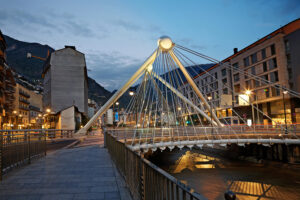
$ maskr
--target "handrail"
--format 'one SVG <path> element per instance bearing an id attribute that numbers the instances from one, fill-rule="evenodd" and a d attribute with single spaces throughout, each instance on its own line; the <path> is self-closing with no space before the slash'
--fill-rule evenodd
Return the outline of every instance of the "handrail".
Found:
<path id="1" fill-rule="evenodd" d="M 189 199 L 193 200 L 206 199 L 197 193 L 191 188 L 170 175 L 166 172 L 155 165 L 137 153 L 133 151 L 127 146 L 123 143 L 119 141 L 113 136 L 105 131 L 105 143 L 108 150 L 115 164 L 120 172 L 124 178 L 127 185 L 132 195 L 133 199 L 137 200 L 140 199 L 171 199 L 169 200 L 178 199 Z"/>

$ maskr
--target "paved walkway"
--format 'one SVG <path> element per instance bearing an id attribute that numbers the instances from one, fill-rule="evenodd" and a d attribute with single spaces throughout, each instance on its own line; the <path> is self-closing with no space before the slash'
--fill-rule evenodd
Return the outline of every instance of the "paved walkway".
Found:
<path id="1" fill-rule="evenodd" d="M 33 163 L 20 169 L 16 169 L 8 174 L 0 184 L 0 200 L 13 199 L 28 199 L 32 200 L 37 199 L 47 200 L 74 199 L 107 199 L 111 200 L 116 199 L 124 200 L 131 199 L 123 180 L 116 169 L 106 149 L 97 145 L 87 146 L 60 150 L 43 158 L 33 161 Z"/>

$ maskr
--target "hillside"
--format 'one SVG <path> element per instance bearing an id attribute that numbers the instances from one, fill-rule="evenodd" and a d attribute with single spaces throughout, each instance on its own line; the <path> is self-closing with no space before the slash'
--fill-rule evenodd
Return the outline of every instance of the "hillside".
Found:
<path id="1" fill-rule="evenodd" d="M 41 57 L 46 57 L 49 50 L 50 53 L 54 51 L 54 49 L 47 45 L 42 45 L 38 43 L 30 43 L 17 40 L 8 36 L 3 35 L 7 44 L 6 55 L 7 53 L 7 62 L 10 67 L 19 74 L 23 75 L 26 78 L 31 82 L 36 83 L 40 83 L 42 79 L 41 75 L 44 64 L 44 61 L 32 58 L 30 59 L 27 58 L 27 53 L 31 53 L 36 56 Z M 107 99 L 107 98 L 111 96 L 111 93 L 99 84 L 92 78 L 88 77 L 88 86 L 89 84 L 88 97 L 91 99 L 95 100 L 99 105 L 103 105 Z"/>

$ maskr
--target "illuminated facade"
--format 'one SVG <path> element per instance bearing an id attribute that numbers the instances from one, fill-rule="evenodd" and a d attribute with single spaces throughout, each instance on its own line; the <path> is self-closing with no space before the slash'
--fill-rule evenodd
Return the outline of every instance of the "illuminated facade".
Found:
<path id="1" fill-rule="evenodd" d="M 204 94 L 212 97 L 211 104 L 217 108 L 218 117 L 223 117 L 232 116 L 232 107 L 241 116 L 246 119 L 252 118 L 251 106 L 247 105 L 241 100 L 246 98 L 276 122 L 284 123 L 284 110 L 286 113 L 287 119 L 287 123 L 300 123 L 300 104 L 299 99 L 293 97 L 288 94 L 283 96 L 283 89 L 278 87 L 276 88 L 271 86 L 280 85 L 293 91 L 300 92 L 300 59 L 299 55 L 300 49 L 300 19 L 298 19 L 278 29 L 252 44 L 239 51 L 236 48 L 233 55 L 227 58 L 222 61 L 223 65 L 216 64 L 207 70 L 210 73 L 201 73 L 194 77 L 194 81 Z M 254 122 L 261 125 L 272 122 L 255 109 Z M 189 86 L 183 85 L 185 95 L 193 99 L 193 95 Z M 254 79 L 252 75 L 256 76 L 267 81 L 272 82 L 267 84 L 265 81 Z M 246 91 L 252 91 L 247 96 Z M 284 109 L 284 102 L 285 102 L 286 109 Z"/>

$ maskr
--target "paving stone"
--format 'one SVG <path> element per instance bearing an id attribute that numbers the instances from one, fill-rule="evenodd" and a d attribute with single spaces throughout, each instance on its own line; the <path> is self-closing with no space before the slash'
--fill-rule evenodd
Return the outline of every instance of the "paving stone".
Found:
<path id="1" fill-rule="evenodd" d="M 40 199 L 45 200 L 49 199 L 53 200 L 68 199 L 123 199 L 130 200 L 131 196 L 127 197 L 121 198 L 123 194 L 129 194 L 124 182 L 114 166 L 106 149 L 98 146 L 88 146 L 79 148 L 61 150 L 57 152 L 35 161 L 30 164 L 9 173 L 0 184 L 0 199 L 17 199 Z"/>
<path id="2" fill-rule="evenodd" d="M 86 194 L 75 194 L 74 199 L 75 200 L 103 200 L 104 198 L 104 193 L 88 193 Z"/>

